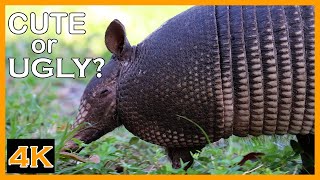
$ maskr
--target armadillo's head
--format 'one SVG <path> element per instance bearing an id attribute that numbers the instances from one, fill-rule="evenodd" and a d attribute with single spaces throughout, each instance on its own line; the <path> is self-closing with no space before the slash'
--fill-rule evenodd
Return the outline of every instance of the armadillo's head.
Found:
<path id="1" fill-rule="evenodd" d="M 118 119 L 116 111 L 116 86 L 120 71 L 120 65 L 117 61 L 111 60 L 108 64 L 103 67 L 101 72 L 103 77 L 99 78 L 95 77 L 91 79 L 84 92 L 80 101 L 80 104 L 77 116 L 75 121 L 71 128 L 75 130 L 75 135 L 72 137 L 82 141 L 86 143 L 89 143 L 97 139 L 121 125 Z M 65 144 L 64 150 L 70 150 L 74 151 L 78 149 L 78 145 L 71 140 Z"/>
<path id="2" fill-rule="evenodd" d="M 105 43 L 107 47 L 113 54 L 108 64 L 103 67 L 101 71 L 102 76 L 101 78 L 93 77 L 87 86 L 81 98 L 79 110 L 75 123 L 73 124 L 72 129 L 76 129 L 76 134 L 72 137 L 87 143 L 89 143 L 99 138 L 105 134 L 113 130 L 121 124 L 117 115 L 116 98 L 117 84 L 123 62 L 131 60 L 134 56 L 134 47 L 131 47 L 126 37 L 124 27 L 118 20 L 114 20 L 107 29 L 105 35 Z M 63 150 L 74 151 L 78 149 L 78 145 L 71 140 L 65 144 Z"/>

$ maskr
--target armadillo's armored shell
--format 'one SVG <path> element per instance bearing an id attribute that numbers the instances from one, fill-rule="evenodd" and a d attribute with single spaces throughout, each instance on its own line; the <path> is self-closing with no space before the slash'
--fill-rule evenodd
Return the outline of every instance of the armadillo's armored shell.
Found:
<path id="1" fill-rule="evenodd" d="M 272 7 L 236 6 L 205 6 L 192 8 L 170 20 L 137 46 L 134 62 L 123 69 L 118 86 L 118 103 L 119 115 L 126 128 L 134 134 L 143 139 L 153 143 L 168 147 L 182 147 L 203 145 L 207 143 L 205 136 L 195 123 L 203 129 L 212 141 L 234 134 L 240 136 L 267 134 L 307 134 L 313 132 L 314 116 L 314 14 L 313 7 L 279 6 Z"/>

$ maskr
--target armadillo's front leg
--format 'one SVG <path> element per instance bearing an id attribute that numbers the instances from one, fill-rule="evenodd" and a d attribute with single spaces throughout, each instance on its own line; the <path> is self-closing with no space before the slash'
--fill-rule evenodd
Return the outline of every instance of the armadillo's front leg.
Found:
<path id="1" fill-rule="evenodd" d="M 194 161 L 192 156 L 191 156 L 190 152 L 195 153 L 198 151 L 199 151 L 205 146 L 197 146 L 199 147 L 185 148 L 166 148 L 168 155 L 172 163 L 172 167 L 176 169 L 180 168 L 181 167 L 180 160 L 181 158 L 183 162 L 188 162 L 187 166 L 184 167 L 184 170 L 187 170 L 192 165 Z"/>

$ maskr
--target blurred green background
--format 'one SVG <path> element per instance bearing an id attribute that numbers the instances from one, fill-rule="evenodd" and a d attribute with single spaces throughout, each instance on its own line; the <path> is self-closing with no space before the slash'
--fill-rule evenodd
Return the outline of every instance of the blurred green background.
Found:
<path id="1" fill-rule="evenodd" d="M 78 71 L 75 65 L 69 58 L 76 57 L 103 57 L 107 62 L 111 55 L 107 50 L 104 44 L 104 33 L 109 23 L 114 19 L 118 19 L 125 25 L 130 43 L 134 45 L 140 42 L 167 20 L 191 6 L 6 6 L 6 20 L 13 12 L 23 12 L 29 17 L 30 12 L 36 12 L 38 21 L 37 23 L 41 28 L 42 12 L 85 12 L 85 35 L 67 35 L 67 17 L 63 21 L 62 35 L 55 35 L 55 20 L 50 17 L 49 31 L 43 35 L 33 35 L 29 29 L 24 35 L 14 35 L 6 27 L 6 134 L 6 138 L 56 138 L 56 174 L 63 174 L 182 174 L 186 173 L 181 169 L 172 169 L 165 152 L 161 147 L 139 140 L 122 127 L 85 147 L 78 156 L 89 160 L 83 164 L 67 157 L 59 156 L 59 150 L 70 133 L 66 131 L 75 118 L 80 98 L 86 84 L 96 72 L 96 66 L 91 64 L 86 72 L 87 78 L 59 79 L 53 77 L 45 79 L 36 78 L 31 74 L 25 78 L 19 79 L 10 77 L 8 71 L 8 57 L 16 57 L 16 72 L 21 72 L 23 67 L 22 58 L 28 56 L 32 60 L 41 57 L 47 57 L 53 60 L 54 65 L 56 57 L 63 57 L 63 72 L 73 73 Z M 292 136 L 263 136 L 256 138 L 244 138 L 232 137 L 207 146 L 200 154 L 194 154 L 195 164 L 188 170 L 187 174 L 297 174 L 302 160 L 290 148 L 288 140 Z M 36 54 L 31 51 L 31 44 L 33 40 L 39 38 L 44 40 L 56 38 L 59 42 L 53 46 L 53 54 Z M 261 152 L 266 153 L 261 158 L 253 161 L 247 161 L 244 166 L 237 165 L 243 156 L 252 152 Z M 15 27 L 20 27 L 23 23 L 21 19 L 17 19 Z M 29 25 L 29 20 L 25 23 Z"/>

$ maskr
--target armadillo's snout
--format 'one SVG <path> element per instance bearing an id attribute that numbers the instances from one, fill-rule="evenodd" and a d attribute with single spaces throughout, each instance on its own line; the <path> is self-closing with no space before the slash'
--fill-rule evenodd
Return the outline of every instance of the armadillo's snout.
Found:
<path id="1" fill-rule="evenodd" d="M 90 124 L 92 123 L 90 120 L 89 116 L 91 109 L 91 105 L 86 100 L 82 98 L 80 102 L 80 106 L 79 106 L 77 115 L 75 120 L 70 129 L 71 129 L 72 132 L 70 133 L 74 133 L 73 138 L 77 139 L 86 143 L 89 139 L 90 141 L 90 133 L 91 133 L 92 136 L 94 134 L 96 130 L 91 130 L 91 131 L 92 132 L 87 132 L 90 131 L 90 128 L 88 128 L 86 124 Z M 80 148 L 78 144 L 76 143 L 71 139 L 67 141 L 61 151 L 64 152 L 76 152 L 80 150 Z"/>
<path id="2" fill-rule="evenodd" d="M 107 133 L 111 131 L 120 125 L 117 118 L 116 109 L 116 104 L 115 93 L 112 91 L 107 91 L 110 92 L 104 95 L 87 96 L 85 95 L 82 99 L 80 103 L 78 114 L 75 121 L 71 127 L 72 133 L 74 133 L 73 138 L 66 143 L 63 149 L 66 152 L 78 152 L 81 148 L 78 144 L 73 141 L 73 139 L 77 139 L 87 144 L 98 139 Z"/>
<path id="3" fill-rule="evenodd" d="M 82 99 L 79 107 L 75 122 L 72 124 L 71 129 L 73 131 L 77 131 L 73 133 L 77 133 L 72 137 L 75 138 L 76 138 L 82 141 L 86 140 L 85 139 L 85 133 L 84 133 L 80 131 L 84 129 L 82 128 L 81 128 L 85 122 L 85 119 L 87 119 L 87 116 L 91 106 L 87 101 Z M 79 145 L 74 142 L 73 140 L 68 140 L 70 141 L 67 141 L 61 151 L 64 152 L 72 152 L 79 151 Z"/>

